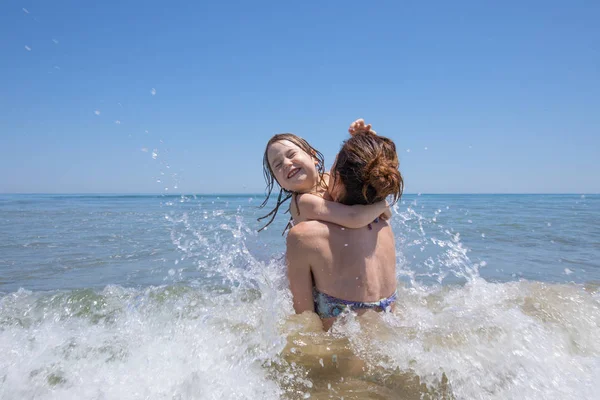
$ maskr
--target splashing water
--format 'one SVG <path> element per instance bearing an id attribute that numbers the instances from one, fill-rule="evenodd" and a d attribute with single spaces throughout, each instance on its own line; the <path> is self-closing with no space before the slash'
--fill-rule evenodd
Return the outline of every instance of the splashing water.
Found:
<path id="1" fill-rule="evenodd" d="M 108 281 L 129 283 L 89 288 L 107 266 L 80 276 L 81 287 L 31 291 L 23 289 L 3 293 L 0 300 L 0 398 L 96 399 L 105 398 L 233 399 L 380 398 L 592 399 L 596 395 L 595 384 L 600 368 L 600 296 L 597 284 L 523 280 L 495 281 L 483 279 L 480 271 L 496 261 L 471 261 L 465 240 L 475 240 L 481 227 L 473 210 L 468 215 L 476 223 L 460 225 L 476 231 L 459 234 L 451 221 L 467 211 L 459 207 L 427 206 L 427 199 L 397 206 L 392 223 L 397 236 L 398 256 L 399 300 L 394 314 L 345 315 L 328 334 L 319 331 L 314 317 L 293 315 L 283 260 L 283 220 L 278 220 L 267 235 L 254 232 L 256 209 L 249 206 L 247 196 L 227 197 L 170 196 L 114 199 L 35 199 L 30 222 L 53 214 L 56 219 L 86 216 L 97 229 L 78 232 L 56 230 L 46 238 L 34 221 L 5 244 L 23 245 L 23 237 L 43 236 L 28 244 L 31 250 L 78 240 L 70 263 L 58 245 L 56 252 L 63 255 L 59 265 L 69 270 L 89 261 L 81 258 L 84 248 L 101 240 L 94 235 L 126 234 L 117 242 L 101 242 L 115 251 L 127 246 L 120 259 L 133 260 L 123 273 L 139 272 L 129 280 L 114 277 Z M 2 210 L 8 215 L 24 206 L 4 201 Z M 143 267 L 156 257 L 165 259 L 154 268 Z M 108 200 L 109 209 L 121 211 L 112 215 L 103 210 Z M 7 275 L 2 279 L 19 280 L 18 276 Z"/>

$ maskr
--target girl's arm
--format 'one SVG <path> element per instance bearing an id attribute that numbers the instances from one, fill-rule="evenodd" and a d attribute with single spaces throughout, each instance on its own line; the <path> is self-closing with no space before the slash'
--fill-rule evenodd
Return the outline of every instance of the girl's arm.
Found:
<path id="1" fill-rule="evenodd" d="M 298 220 L 319 220 L 334 223 L 349 228 L 360 228 L 368 225 L 387 211 L 388 207 L 386 201 L 382 201 L 369 205 L 347 205 L 323 199 L 322 197 L 307 193 L 298 195 L 297 202 L 299 214 Z"/>

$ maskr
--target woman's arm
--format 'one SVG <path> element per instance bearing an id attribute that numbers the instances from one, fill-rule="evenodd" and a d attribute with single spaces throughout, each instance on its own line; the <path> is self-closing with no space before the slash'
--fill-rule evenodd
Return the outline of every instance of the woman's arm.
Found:
<path id="1" fill-rule="evenodd" d="M 386 202 L 382 201 L 369 205 L 346 205 L 332 201 L 325 200 L 321 197 L 310 194 L 302 194 L 298 196 L 297 201 L 300 220 L 316 220 L 334 223 L 349 228 L 360 228 L 366 226 L 371 223 L 377 218 L 386 213 L 388 206 Z"/>
<path id="2" fill-rule="evenodd" d="M 286 251 L 287 273 L 293 298 L 293 305 L 296 313 L 300 314 L 306 311 L 315 311 L 312 291 L 313 289 L 313 281 L 310 266 L 307 255 L 306 240 L 303 236 L 304 226 L 295 226 L 288 232 L 286 243 L 287 246 Z"/>

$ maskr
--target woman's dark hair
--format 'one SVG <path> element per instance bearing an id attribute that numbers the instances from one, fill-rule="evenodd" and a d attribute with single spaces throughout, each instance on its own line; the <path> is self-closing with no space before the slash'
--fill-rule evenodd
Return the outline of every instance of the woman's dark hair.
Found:
<path id="1" fill-rule="evenodd" d="M 262 208 L 266 205 L 272 193 L 276 181 L 280 188 L 276 205 L 272 211 L 262 217 L 258 218 L 258 221 L 271 217 L 267 223 L 258 231 L 260 232 L 272 223 L 281 205 L 291 198 L 294 193 L 283 188 L 279 185 L 271 168 L 268 158 L 268 149 L 273 143 L 284 140 L 290 141 L 318 161 L 316 166 L 319 176 L 319 184 L 324 185 L 323 175 L 325 171 L 324 164 L 324 157 L 319 151 L 314 148 L 304 139 L 292 133 L 281 133 L 273 136 L 268 142 L 265 148 L 263 159 L 263 174 L 266 184 L 266 198 L 258 208 Z"/>
<path id="2" fill-rule="evenodd" d="M 385 199 L 391 195 L 394 203 L 402 196 L 404 182 L 399 170 L 399 163 L 395 145 L 391 139 L 368 132 L 362 132 L 356 134 L 344 142 L 338 155 L 332 172 L 335 176 L 331 179 L 340 179 L 345 189 L 345 193 L 342 199 L 338 199 L 340 203 L 349 205 L 360 204 L 371 204 Z"/>

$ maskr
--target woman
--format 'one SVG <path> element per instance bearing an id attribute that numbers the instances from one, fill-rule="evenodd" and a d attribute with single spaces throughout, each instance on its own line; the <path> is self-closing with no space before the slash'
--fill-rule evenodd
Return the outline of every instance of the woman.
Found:
<path id="1" fill-rule="evenodd" d="M 388 221 L 377 220 L 367 227 L 356 229 L 347 229 L 334 224 L 318 221 L 305 221 L 292 228 L 287 237 L 287 253 L 288 275 L 296 314 L 311 310 L 319 315 L 325 328 L 329 329 L 339 314 L 348 309 L 361 314 L 367 310 L 388 311 L 392 309 L 396 298 L 396 262 L 394 236 Z M 378 135 L 368 129 L 360 130 L 345 141 L 331 170 L 329 193 L 332 200 L 348 205 L 361 204 L 372 204 L 392 196 L 395 202 L 400 198 L 403 188 L 403 180 L 398 168 L 399 164 L 395 146 L 392 140 Z"/>

